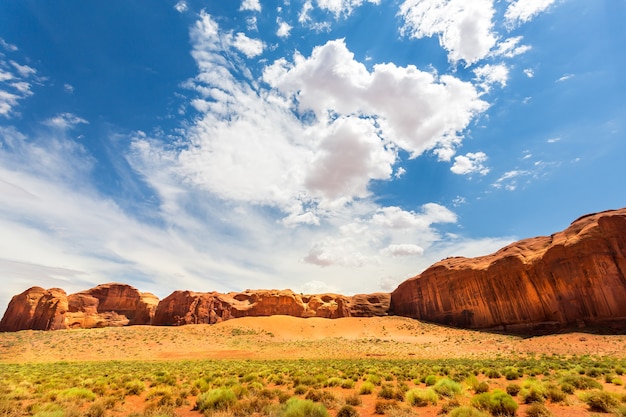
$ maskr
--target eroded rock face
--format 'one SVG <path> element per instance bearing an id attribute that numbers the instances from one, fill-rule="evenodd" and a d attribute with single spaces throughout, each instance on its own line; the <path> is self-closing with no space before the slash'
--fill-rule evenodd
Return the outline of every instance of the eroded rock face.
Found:
<path id="1" fill-rule="evenodd" d="M 199 293 L 187 291 L 177 291 L 164 299 L 159 304 L 152 324 L 157 325 L 179 325 L 205 323 L 212 324 L 233 318 L 254 316 L 288 315 L 298 317 L 305 317 L 337 318 L 355 316 L 360 317 L 388 315 L 390 300 L 390 294 L 359 295 L 352 297 L 334 294 L 301 295 L 288 290 L 281 291 L 277 290 L 248 290 L 244 292 L 223 294 L 213 292 L 209 293 Z"/>
<path id="2" fill-rule="evenodd" d="M 115 283 L 110 283 L 97 286 L 88 290 L 73 294 L 68 296 L 68 307 L 69 311 L 66 319 L 67 327 L 76 328 L 85 328 L 133 325 L 150 325 L 159 300 L 155 295 L 148 293 L 142 293 L 132 286 Z"/>
<path id="3" fill-rule="evenodd" d="M 574 222 L 565 230 L 548 237 L 537 237 L 516 242 L 490 255 L 471 259 L 463 258 L 450 258 L 436 263 L 421 274 L 402 283 L 391 295 L 391 309 L 396 314 L 454 326 L 482 329 L 494 328 L 515 331 L 548 330 L 570 325 L 611 324 L 621 327 L 626 326 L 626 208 L 584 216 Z"/>
<path id="4" fill-rule="evenodd" d="M 64 290 L 56 288 L 46 290 L 40 287 L 33 287 L 20 294 L 13 297 L 0 323 L 0 331 L 37 330 L 54 330 L 70 328 L 86 328 L 120 326 L 136 324 L 151 324 L 159 299 L 151 293 L 141 293 L 136 289 L 128 285 L 111 283 L 100 285 L 92 289 L 67 296 Z"/>
<path id="5" fill-rule="evenodd" d="M 66 293 L 62 289 L 54 288 L 46 290 L 40 287 L 33 287 L 13 297 L 0 323 L 0 331 L 15 331 L 31 329 L 36 330 L 55 330 L 65 328 L 65 317 L 68 307 Z"/>

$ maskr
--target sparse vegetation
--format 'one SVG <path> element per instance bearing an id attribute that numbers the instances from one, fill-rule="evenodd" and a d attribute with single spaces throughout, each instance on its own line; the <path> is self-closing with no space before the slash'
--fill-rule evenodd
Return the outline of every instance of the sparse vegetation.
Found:
<path id="1" fill-rule="evenodd" d="M 124 415 L 135 417 L 174 417 L 195 408 L 195 414 L 210 417 L 312 417 L 325 416 L 352 417 L 376 413 L 390 417 L 405 417 L 436 413 L 457 417 L 472 417 L 524 415 L 546 417 L 573 404 L 578 407 L 586 405 L 589 413 L 609 413 L 626 417 L 626 393 L 620 385 L 626 368 L 626 358 L 583 355 L 521 354 L 463 358 L 388 358 L 376 355 L 359 355 L 355 358 L 317 359 L 275 359 L 267 360 L 235 359 L 66 361 L 60 360 L 43 363 L 0 363 L 0 417 L 48 416 L 69 417 L 114 417 Z M 267 333 L 260 330 L 251 331 L 243 327 L 224 327 L 222 335 L 244 350 L 248 340 L 265 340 Z M 99 343 L 83 336 L 94 334 L 94 339 L 99 339 L 99 330 L 89 331 L 60 332 L 61 338 L 72 336 L 94 349 L 101 349 Z M 149 328 L 140 343 L 151 344 L 171 340 L 170 331 Z M 391 342 L 373 338 L 352 342 L 364 350 L 382 346 L 380 351 L 391 348 Z M 42 347 L 42 340 L 51 340 L 46 346 L 63 346 L 61 341 L 55 342 L 48 333 L 31 333 L 29 343 Z M 124 329 L 109 329 L 101 331 L 117 343 L 126 340 Z M 0 335 L 0 346 L 18 342 L 18 336 L 27 341 L 23 334 Z M 307 346 L 291 342 L 294 349 L 303 349 Z M 423 327 L 415 327 L 411 331 L 423 331 Z M 615 349 L 622 349 L 626 344 L 617 344 Z M 195 331 L 205 331 L 200 325 Z M 517 407 L 525 403 L 521 411 Z"/>

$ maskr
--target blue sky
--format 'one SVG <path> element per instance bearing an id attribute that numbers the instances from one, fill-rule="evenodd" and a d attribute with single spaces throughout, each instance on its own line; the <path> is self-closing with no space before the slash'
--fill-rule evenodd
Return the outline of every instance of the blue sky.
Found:
<path id="1" fill-rule="evenodd" d="M 144 2 L 121 0 L 95 2 L 10 0 L 0 3 L 0 276 L 0 308 L 4 308 L 13 295 L 33 285 L 77 291 L 110 281 L 125 282 L 163 297 L 177 289 L 226 292 L 257 288 L 289 288 L 301 292 L 333 291 L 347 294 L 393 290 L 398 283 L 447 256 L 475 256 L 491 253 L 511 241 L 561 230 L 581 214 L 626 206 L 625 130 L 626 2 L 573 0 L 317 0 L 268 2 L 257 0 Z"/>

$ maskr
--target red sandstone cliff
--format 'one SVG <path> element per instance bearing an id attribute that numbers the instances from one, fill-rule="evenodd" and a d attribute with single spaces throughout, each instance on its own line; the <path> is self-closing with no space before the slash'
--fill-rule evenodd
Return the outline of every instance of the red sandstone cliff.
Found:
<path id="1" fill-rule="evenodd" d="M 350 297 L 336 294 L 303 295 L 287 290 L 281 291 L 277 290 L 248 290 L 244 292 L 223 294 L 214 292 L 208 293 L 199 293 L 188 291 L 176 291 L 159 303 L 153 321 L 153 325 L 176 325 L 206 323 L 211 324 L 237 317 L 254 316 L 287 315 L 298 317 L 317 317 L 328 318 L 380 316 L 388 314 L 390 302 L 390 294 L 380 293 Z"/>
<path id="2" fill-rule="evenodd" d="M 0 323 L 0 331 L 16 331 L 29 329 L 38 330 L 55 330 L 65 328 L 64 319 L 66 313 L 68 309 L 68 304 L 66 294 L 62 289 L 54 288 L 47 290 L 40 287 L 32 287 L 20 294 L 14 296 L 11 301 Z"/>
<path id="3" fill-rule="evenodd" d="M 54 288 L 48 290 L 38 287 L 31 288 L 20 294 L 13 297 L 0 323 L 0 331 L 14 331 L 30 329 L 37 330 L 55 330 L 69 328 L 86 328 L 116 326 L 121 326 L 129 324 L 150 324 L 159 299 L 150 293 L 141 293 L 136 289 L 128 285 L 111 283 L 100 285 L 89 290 L 67 296 L 64 290 Z"/>
<path id="4" fill-rule="evenodd" d="M 490 255 L 477 258 L 449 258 L 435 264 L 419 275 L 404 282 L 392 293 L 391 310 L 396 314 L 449 325 L 481 329 L 494 328 L 513 330 L 549 329 L 566 325 L 607 324 L 626 325 L 626 208 L 584 216 L 575 221 L 565 230 L 548 237 L 537 237 L 516 242 Z"/>
<path id="5" fill-rule="evenodd" d="M 222 294 L 214 292 L 202 293 L 187 291 L 176 291 L 160 302 L 157 297 L 149 293 L 142 293 L 128 285 L 112 283 L 100 285 L 94 288 L 67 296 L 63 290 L 34 287 L 13 298 L 0 324 L 0 331 L 15 331 L 28 329 L 49 330 L 72 328 L 87 328 L 152 324 L 158 325 L 211 324 L 237 317 L 254 316 L 287 315 L 301 317 L 339 318 L 352 316 L 363 317 L 388 315 L 391 294 L 385 293 L 368 294 L 351 297 L 334 294 L 306 295 L 296 294 L 291 291 L 261 290 Z"/>

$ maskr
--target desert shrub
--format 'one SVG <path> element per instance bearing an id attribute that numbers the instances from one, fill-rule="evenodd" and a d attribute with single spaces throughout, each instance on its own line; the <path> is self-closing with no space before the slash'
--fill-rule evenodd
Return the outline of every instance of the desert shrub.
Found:
<path id="1" fill-rule="evenodd" d="M 485 381 L 481 381 L 483 382 L 478 383 L 474 388 L 475 393 L 477 394 L 487 392 L 489 391 L 489 384 Z"/>
<path id="2" fill-rule="evenodd" d="M 497 389 L 490 393 L 484 393 L 475 395 L 471 401 L 471 405 L 481 410 L 489 411 L 492 415 L 510 416 L 514 416 L 518 406 L 511 396 L 502 390 Z"/>
<path id="3" fill-rule="evenodd" d="M 427 385 L 425 386 L 434 386 L 437 381 L 437 377 L 434 375 L 429 375 L 425 377 L 423 382 Z"/>
<path id="4" fill-rule="evenodd" d="M 568 383 L 561 383 L 560 386 L 561 391 L 562 391 L 567 394 L 573 394 L 575 390 L 575 388 L 572 384 Z"/>
<path id="5" fill-rule="evenodd" d="M 389 410 L 396 408 L 398 408 L 398 402 L 394 400 L 377 400 L 374 407 L 375 409 L 375 414 L 379 414 L 382 415 L 388 413 Z"/>
<path id="6" fill-rule="evenodd" d="M 419 388 L 415 388 L 408 391 L 405 396 L 406 401 L 408 405 L 414 406 L 423 407 L 429 404 L 436 405 L 439 398 L 437 394 L 433 388 L 429 388 L 423 389 Z"/>
<path id="7" fill-rule="evenodd" d="M 541 382 L 534 380 L 525 381 L 519 394 L 520 398 L 523 403 L 528 404 L 539 402 L 540 403 L 544 402 L 547 396 L 547 391 Z"/>
<path id="8" fill-rule="evenodd" d="M 355 394 L 354 394 L 345 398 L 345 403 L 349 405 L 356 406 L 361 405 L 362 403 L 362 401 L 359 395 Z"/>
<path id="9" fill-rule="evenodd" d="M 375 387 L 371 382 L 366 381 L 366 382 L 363 383 L 359 389 L 359 394 L 362 395 L 368 395 L 372 393 Z"/>
<path id="10" fill-rule="evenodd" d="M 399 401 L 404 401 L 404 392 L 401 390 L 396 388 L 392 385 L 388 384 L 384 384 L 381 389 L 378 393 L 378 398 L 391 399 L 395 399 Z"/>
<path id="11" fill-rule="evenodd" d="M 577 389 L 581 390 L 596 389 L 600 389 L 603 387 L 599 382 L 592 378 L 580 375 L 572 374 L 568 374 L 563 376 L 560 380 L 561 384 L 567 383 L 572 385 Z"/>
<path id="12" fill-rule="evenodd" d="M 454 381 L 448 378 L 441 379 L 434 385 L 434 389 L 436 393 L 443 397 L 453 397 L 458 394 L 462 391 L 462 387 L 460 383 Z"/>
<path id="13" fill-rule="evenodd" d="M 291 398 L 286 402 L 283 410 L 280 414 L 280 417 L 330 417 L 325 407 L 321 404 L 317 404 L 310 400 L 304 400 L 296 398 Z"/>
<path id="14" fill-rule="evenodd" d="M 227 388 L 217 388 L 202 394 L 197 398 L 195 409 L 202 412 L 206 410 L 225 410 L 234 405 L 237 401 L 237 397 L 231 389 Z"/>
<path id="15" fill-rule="evenodd" d="M 58 399 L 62 401 L 92 401 L 96 399 L 96 394 L 91 390 L 86 388 L 72 387 L 59 392 L 58 395 Z"/>
<path id="16" fill-rule="evenodd" d="M 624 383 L 621 378 L 617 377 L 613 377 L 611 380 L 611 383 L 615 385 L 619 385 L 620 386 L 624 384 Z"/>
<path id="17" fill-rule="evenodd" d="M 375 374 L 371 374 L 367 377 L 366 381 L 378 386 L 379 384 L 380 386 L 382 382 L 382 378 L 379 375 Z"/>
<path id="18" fill-rule="evenodd" d="M 336 377 L 332 377 L 328 379 L 324 384 L 325 387 L 331 387 L 340 386 L 343 382 L 344 381 L 340 378 Z"/>
<path id="19" fill-rule="evenodd" d="M 145 390 L 145 383 L 142 381 L 136 379 L 127 382 L 124 387 L 127 395 L 138 395 Z"/>
<path id="20" fill-rule="evenodd" d="M 549 385 L 551 386 L 547 386 L 546 393 L 547 398 L 552 402 L 555 403 L 561 402 L 565 400 L 567 396 L 567 394 L 558 387 L 557 387 L 553 385 Z"/>
<path id="21" fill-rule="evenodd" d="M 315 389 L 311 389 L 306 393 L 305 399 L 324 404 L 328 408 L 334 408 L 339 401 L 337 397 L 332 392 L 323 390 Z"/>
<path id="22" fill-rule="evenodd" d="M 526 415 L 529 417 L 553 417 L 553 414 L 548 410 L 544 404 L 540 403 L 534 403 L 529 406 L 526 411 Z"/>
<path id="23" fill-rule="evenodd" d="M 291 397 L 292 396 L 288 393 L 290 392 L 280 390 L 278 394 L 278 400 L 280 404 L 282 404 L 289 400 Z"/>
<path id="24" fill-rule="evenodd" d="M 98 402 L 91 404 L 86 411 L 84 415 L 86 417 L 102 417 L 104 416 L 106 411 L 105 407 L 102 403 Z"/>
<path id="25" fill-rule="evenodd" d="M 495 369 L 489 369 L 485 374 L 488 378 L 495 379 L 497 379 L 501 377 L 501 375 L 499 371 Z"/>
<path id="26" fill-rule="evenodd" d="M 453 409 L 450 413 L 450 417 L 490 417 L 489 414 L 483 412 L 473 407 L 469 406 L 464 406 Z"/>
<path id="27" fill-rule="evenodd" d="M 344 379 L 341 384 L 341 388 L 347 389 L 351 389 L 354 388 L 355 384 L 355 381 L 351 379 Z"/>
<path id="28" fill-rule="evenodd" d="M 620 406 L 615 409 L 614 410 L 615 415 L 618 417 L 626 417 L 626 406 L 622 406 L 624 405 Z"/>
<path id="29" fill-rule="evenodd" d="M 353 407 L 353 406 L 346 404 L 339 409 L 336 415 L 336 417 L 358 417 L 359 415 L 358 411 Z"/>
<path id="30" fill-rule="evenodd" d="M 306 393 L 307 391 L 307 387 L 303 385 L 297 385 L 294 389 L 294 394 L 297 395 L 302 395 Z"/>
<path id="31" fill-rule="evenodd" d="M 580 399 L 588 405 L 591 411 L 604 412 L 610 412 L 612 408 L 619 406 L 619 401 L 611 394 L 602 390 L 596 389 L 581 394 Z"/>
<path id="32" fill-rule="evenodd" d="M 510 380 L 517 380 L 519 377 L 519 375 L 517 371 L 513 370 L 507 370 L 505 373 L 505 379 Z"/>
<path id="33" fill-rule="evenodd" d="M 460 402 L 456 399 L 452 399 L 442 404 L 442 406 L 440 412 L 438 412 L 438 415 L 443 414 L 448 414 L 453 410 L 461 406 Z"/>

